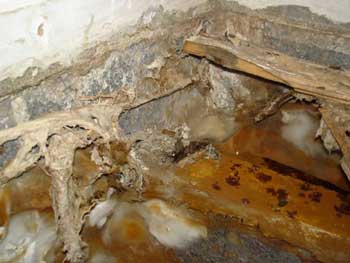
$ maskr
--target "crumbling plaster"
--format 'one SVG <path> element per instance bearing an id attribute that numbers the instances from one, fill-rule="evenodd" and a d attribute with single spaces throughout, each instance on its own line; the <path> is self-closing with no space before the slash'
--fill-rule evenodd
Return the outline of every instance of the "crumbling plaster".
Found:
<path id="1" fill-rule="evenodd" d="M 148 12 L 148 16 L 141 16 L 144 12 L 158 6 L 162 5 L 165 10 L 186 10 L 207 1 L 205 0 L 158 0 L 154 1 L 142 0 L 61 0 L 52 1 L 48 0 L 0 0 L 0 52 L 2 56 L 0 63 L 0 81 L 9 78 L 14 78 L 22 75 L 30 67 L 36 67 L 44 70 L 54 63 L 59 63 L 64 66 L 72 65 L 76 57 L 85 49 L 94 45 L 98 42 L 105 40 L 112 34 L 120 30 L 125 26 L 134 24 L 141 19 L 146 20 L 151 19 L 152 12 Z M 339 0 L 335 3 L 325 0 L 316 1 L 312 0 L 239 0 L 236 2 L 254 9 L 275 5 L 300 5 L 308 7 L 314 12 L 339 22 L 350 22 L 350 2 L 346 0 Z M 39 72 L 35 70 L 30 74 L 34 75 Z"/>

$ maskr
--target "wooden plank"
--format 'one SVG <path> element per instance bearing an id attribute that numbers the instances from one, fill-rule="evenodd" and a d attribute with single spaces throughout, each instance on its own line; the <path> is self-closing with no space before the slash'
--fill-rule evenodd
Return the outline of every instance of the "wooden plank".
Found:
<path id="1" fill-rule="evenodd" d="M 321 262 L 349 262 L 350 252 L 350 229 L 347 197 L 325 188 L 321 185 L 313 185 L 296 178 L 285 175 L 272 170 L 262 164 L 254 164 L 242 159 L 239 155 L 233 155 L 228 142 L 217 147 L 220 154 L 219 160 L 206 159 L 206 155 L 197 155 L 191 162 L 176 170 L 177 182 L 183 182 L 178 187 L 183 195 L 176 195 L 180 202 L 185 203 L 191 208 L 204 213 L 217 213 L 237 218 L 243 223 L 257 228 L 266 236 L 279 240 L 283 240 L 296 247 L 301 247 L 310 252 Z M 161 187 L 157 187 L 153 185 L 153 189 L 160 191 Z"/>
<path id="2" fill-rule="evenodd" d="M 201 36 L 196 36 L 186 40 L 184 44 L 183 51 L 189 54 L 205 58 L 226 68 L 243 72 L 269 80 L 284 84 L 291 87 L 297 92 L 317 97 L 340 102 L 350 104 L 350 72 L 332 69 L 331 68 L 315 64 L 282 54 L 277 52 L 259 48 L 246 43 L 240 42 L 235 43 Z"/>

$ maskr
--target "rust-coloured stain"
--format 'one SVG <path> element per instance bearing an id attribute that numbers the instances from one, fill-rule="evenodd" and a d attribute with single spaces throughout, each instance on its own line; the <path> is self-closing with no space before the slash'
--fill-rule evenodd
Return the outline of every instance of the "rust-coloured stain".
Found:
<path id="1" fill-rule="evenodd" d="M 239 218 L 245 224 L 259 227 L 260 231 L 270 237 L 286 241 L 290 244 L 306 249 L 316 256 L 319 260 L 327 262 L 346 262 L 350 256 L 350 210 L 349 201 L 346 197 L 328 188 L 303 181 L 298 178 L 284 175 L 272 170 L 262 163 L 255 164 L 243 159 L 222 147 L 220 151 L 220 160 L 208 160 L 204 157 L 198 156 L 195 162 L 177 169 L 176 175 L 191 182 L 191 187 L 183 187 L 180 199 L 198 211 L 225 214 Z M 195 194 L 198 192 L 207 194 Z"/>
<path id="2" fill-rule="evenodd" d="M 249 199 L 245 198 L 242 198 L 241 201 L 243 205 L 249 205 L 250 203 Z"/>
<path id="3" fill-rule="evenodd" d="M 228 141 L 218 146 L 222 150 L 232 153 L 239 152 L 241 155 L 252 156 L 261 160 L 257 162 L 246 158 L 245 160 L 251 161 L 249 172 L 253 173 L 259 171 L 256 165 L 264 163 L 265 167 L 282 175 L 295 178 L 316 185 L 320 185 L 331 190 L 337 190 L 341 189 L 346 191 L 350 191 L 350 184 L 343 174 L 336 161 L 330 158 L 319 159 L 315 159 L 301 150 L 292 143 L 288 142 L 281 137 L 279 130 L 281 126 L 278 115 L 270 117 L 267 121 L 255 126 L 248 124 L 235 133 Z M 284 106 L 289 109 L 305 109 L 304 105 L 292 104 Z M 308 108 L 308 111 L 313 111 L 313 109 Z"/>
<path id="4" fill-rule="evenodd" d="M 265 182 L 271 181 L 272 177 L 271 176 L 261 172 L 260 172 L 256 174 L 257 179 L 261 181 L 262 182 L 267 183 Z"/>
<path id="5" fill-rule="evenodd" d="M 278 206 L 281 207 L 286 206 L 288 203 L 288 193 L 283 189 L 279 189 L 275 190 L 274 188 L 270 187 L 268 188 L 266 188 L 266 192 L 272 195 L 273 196 L 277 197 L 278 202 Z"/>
<path id="6" fill-rule="evenodd" d="M 350 215 L 350 199 L 348 195 L 344 195 L 338 194 L 337 196 L 340 201 L 340 204 L 334 206 L 335 209 L 337 213 L 337 216 L 340 217 L 343 215 Z"/>
<path id="7" fill-rule="evenodd" d="M 227 184 L 231 185 L 232 186 L 239 186 L 240 184 L 240 177 L 238 173 L 238 171 L 236 171 L 233 173 L 234 174 L 227 177 L 226 178 L 225 180 Z"/>
<path id="8" fill-rule="evenodd" d="M 314 202 L 318 202 L 319 203 L 321 201 L 322 193 L 318 192 L 313 192 L 308 195 L 308 196 L 310 200 Z"/>
<path id="9" fill-rule="evenodd" d="M 218 183 L 219 182 L 214 182 L 216 183 L 212 184 L 213 189 L 217 190 L 221 190 L 221 188 Z"/>
<path id="10" fill-rule="evenodd" d="M 290 218 L 294 219 L 296 217 L 297 213 L 297 211 L 288 211 L 287 209 L 287 214 Z"/>
<path id="11" fill-rule="evenodd" d="M 282 189 L 278 189 L 277 192 L 278 205 L 279 207 L 283 207 L 287 205 L 288 203 L 288 192 L 287 194 L 286 190 Z"/>
<path id="12" fill-rule="evenodd" d="M 278 195 L 277 194 L 274 188 L 270 187 L 268 188 L 266 188 L 266 192 L 274 196 Z"/>
<path id="13" fill-rule="evenodd" d="M 258 166 L 254 164 L 252 166 L 248 168 L 248 171 L 253 174 L 254 174 L 259 171 L 259 166 Z"/>
<path id="14" fill-rule="evenodd" d="M 311 187 L 309 183 L 304 183 L 300 185 L 300 189 L 304 191 L 310 191 L 311 189 Z"/>

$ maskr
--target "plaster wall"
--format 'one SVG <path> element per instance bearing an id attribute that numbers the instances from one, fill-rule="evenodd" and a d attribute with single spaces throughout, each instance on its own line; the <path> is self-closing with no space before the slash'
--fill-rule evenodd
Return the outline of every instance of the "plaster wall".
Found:
<path id="1" fill-rule="evenodd" d="M 207 1 L 204 0 L 158 0 L 152 1 L 144 0 L 27 0 L 0 0 L 0 52 L 1 56 L 0 65 L 0 81 L 9 78 L 14 78 L 22 75 L 28 67 L 37 67 L 43 69 L 54 63 L 59 63 L 65 66 L 71 65 L 78 54 L 85 49 L 94 45 L 98 42 L 107 39 L 111 35 L 127 25 L 132 25 L 141 19 L 146 20 L 151 19 L 153 12 L 148 12 L 146 17 L 141 15 L 146 11 L 162 5 L 166 11 L 177 10 L 186 10 Z M 344 22 L 350 22 L 350 2 L 346 0 L 339 0 L 333 3 L 327 0 L 238 0 L 239 3 L 254 9 L 275 5 L 302 5 L 310 8 L 312 12 L 325 16 L 335 21 Z M 36 74 L 36 70 L 32 74 Z"/>

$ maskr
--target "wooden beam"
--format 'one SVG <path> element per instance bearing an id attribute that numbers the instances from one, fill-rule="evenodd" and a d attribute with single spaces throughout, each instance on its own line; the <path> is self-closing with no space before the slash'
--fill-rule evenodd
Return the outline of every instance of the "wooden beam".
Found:
<path id="1" fill-rule="evenodd" d="M 195 36 L 185 41 L 183 51 L 189 54 L 205 58 L 228 69 L 235 70 L 250 74 L 265 79 L 284 84 L 292 88 L 297 92 L 314 96 L 321 99 L 322 106 L 320 110 L 323 118 L 330 129 L 341 149 L 343 154 L 341 165 L 349 180 L 350 180 L 350 108 L 350 71 L 335 70 L 328 67 L 315 64 L 269 50 L 259 48 L 243 42 L 227 41 L 214 39 L 209 37 Z"/>
<path id="2" fill-rule="evenodd" d="M 350 72 L 332 69 L 331 68 L 315 64 L 269 50 L 256 47 L 247 43 L 239 42 L 235 43 L 201 36 L 195 36 L 185 41 L 183 51 L 189 54 L 205 58 L 226 68 L 243 72 L 269 80 L 287 85 L 294 89 L 297 92 L 317 97 L 340 102 L 350 104 Z"/>

